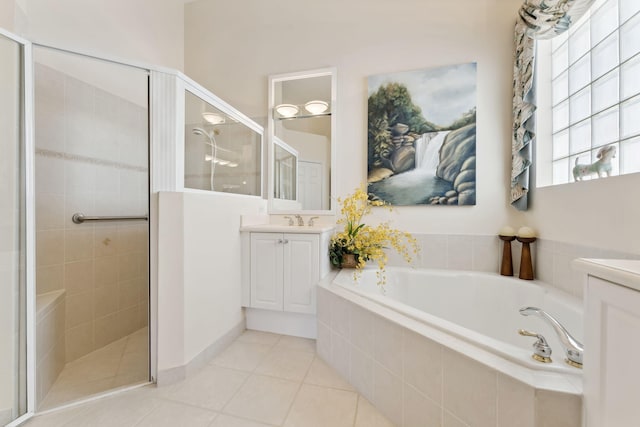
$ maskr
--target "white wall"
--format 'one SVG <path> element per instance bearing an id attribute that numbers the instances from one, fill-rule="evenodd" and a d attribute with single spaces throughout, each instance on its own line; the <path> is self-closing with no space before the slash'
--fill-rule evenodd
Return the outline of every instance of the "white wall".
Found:
<path id="1" fill-rule="evenodd" d="M 215 193 L 159 193 L 159 267 L 159 304 L 158 371 L 184 366 L 244 320 L 241 305 L 241 273 L 240 216 L 244 214 L 255 214 L 266 209 L 266 201 L 259 198 Z"/>
<path id="2" fill-rule="evenodd" d="M 32 41 L 70 49 L 90 52 L 99 55 L 105 55 L 183 70 L 183 36 L 183 0 L 113 0 L 109 1 L 97 0 L 25 0 L 26 26 L 24 36 Z"/>
<path id="3" fill-rule="evenodd" d="M 0 28 L 10 31 L 14 32 L 14 22 L 15 4 L 15 0 L 0 0 Z"/>
<path id="4" fill-rule="evenodd" d="M 510 148 L 513 32 L 517 8 L 522 0 L 463 0 L 446 2 L 438 0 L 388 2 L 383 0 L 300 2 L 289 0 L 262 1 L 250 0 L 240 2 L 217 0 L 201 0 L 185 5 L 185 72 L 250 116 L 259 117 L 266 115 L 267 75 L 333 66 L 338 69 L 338 128 L 334 135 L 339 160 L 334 171 L 338 183 L 337 194 L 346 194 L 366 179 L 366 143 L 367 75 L 433 67 L 473 61 L 478 62 L 478 198 L 478 205 L 474 207 L 409 207 L 397 209 L 396 224 L 415 232 L 492 234 L 509 220 L 508 191 Z"/>
<path id="5" fill-rule="evenodd" d="M 638 196 L 640 185 L 640 174 L 636 174 L 621 176 L 550 187 L 534 189 L 531 207 L 528 212 L 515 215 L 514 224 L 528 224 L 538 230 L 541 238 L 565 242 L 639 255 L 640 253 L 640 200 Z"/>

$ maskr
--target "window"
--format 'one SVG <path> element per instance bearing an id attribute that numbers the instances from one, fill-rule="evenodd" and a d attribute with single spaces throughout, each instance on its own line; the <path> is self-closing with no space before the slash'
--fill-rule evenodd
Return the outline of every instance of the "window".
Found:
<path id="1" fill-rule="evenodd" d="M 567 32 L 547 42 L 550 46 L 550 65 L 551 82 L 550 93 L 551 137 L 549 154 L 551 183 L 555 185 L 574 181 L 573 169 L 575 164 L 590 164 L 596 162 L 599 151 L 604 147 L 615 146 L 616 156 L 611 159 L 612 175 L 640 172 L 640 0 L 598 0 L 589 12 Z M 538 113 L 544 114 L 544 109 Z"/>

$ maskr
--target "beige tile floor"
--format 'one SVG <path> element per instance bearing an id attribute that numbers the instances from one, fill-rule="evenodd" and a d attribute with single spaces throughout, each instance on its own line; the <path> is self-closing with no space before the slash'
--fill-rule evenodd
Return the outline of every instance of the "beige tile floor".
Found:
<path id="1" fill-rule="evenodd" d="M 293 427 L 388 427 L 393 425 L 332 369 L 316 356 L 315 341 L 248 330 L 198 373 L 179 383 L 164 387 L 147 386 L 72 408 L 36 417 L 27 423 L 28 427 L 91 426 L 110 426 L 125 427 L 129 426 L 250 427 L 280 426 Z"/>
<path id="2" fill-rule="evenodd" d="M 148 363 L 148 328 L 145 327 L 123 338 L 67 364 L 62 371 L 40 406 L 40 410 L 45 410 L 113 389 L 125 386 L 148 381 L 149 370 Z"/>

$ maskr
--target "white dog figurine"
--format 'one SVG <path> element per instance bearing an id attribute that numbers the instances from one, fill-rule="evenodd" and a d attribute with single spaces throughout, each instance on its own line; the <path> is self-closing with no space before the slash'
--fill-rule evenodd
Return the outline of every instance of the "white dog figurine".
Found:
<path id="1" fill-rule="evenodd" d="M 616 146 L 607 146 L 602 148 L 598 151 L 597 156 L 598 160 L 592 164 L 584 165 L 578 163 L 579 158 L 577 158 L 573 170 L 573 174 L 575 181 L 581 181 L 585 177 L 598 173 L 598 177 L 602 177 L 604 172 L 608 176 L 610 176 L 612 170 L 611 161 L 615 156 L 616 152 Z"/>

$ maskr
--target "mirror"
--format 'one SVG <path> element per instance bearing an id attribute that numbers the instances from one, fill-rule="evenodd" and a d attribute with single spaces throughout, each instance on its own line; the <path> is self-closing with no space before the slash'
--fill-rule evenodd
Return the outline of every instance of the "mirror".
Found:
<path id="1" fill-rule="evenodd" d="M 283 205 L 285 200 L 291 203 L 289 209 L 300 209 L 301 205 L 297 200 L 297 179 L 298 157 L 298 152 L 276 137 L 274 140 L 274 161 L 273 174 L 274 190 L 273 194 L 274 200 L 280 200 Z"/>
<path id="2" fill-rule="evenodd" d="M 335 108 L 335 95 L 336 89 L 334 68 L 274 76 L 269 78 L 269 108 L 270 166 L 270 210 L 275 213 L 293 213 L 301 211 L 307 213 L 330 214 L 332 209 L 331 200 L 333 183 L 332 170 L 334 153 L 332 139 L 336 119 Z"/>

